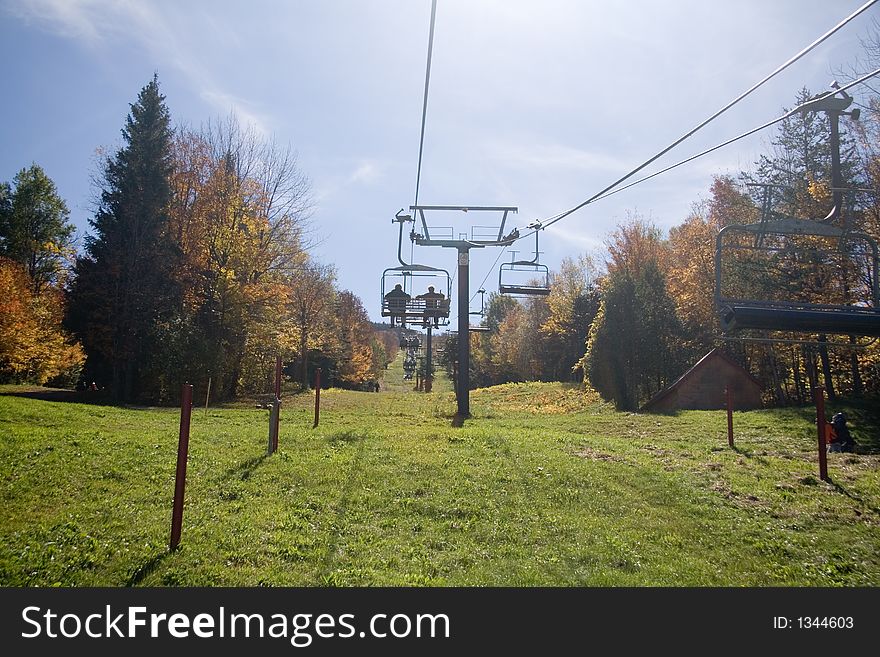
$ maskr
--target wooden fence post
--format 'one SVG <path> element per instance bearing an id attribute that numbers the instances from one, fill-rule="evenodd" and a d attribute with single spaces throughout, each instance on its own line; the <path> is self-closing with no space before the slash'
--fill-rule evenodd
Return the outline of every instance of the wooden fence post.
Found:
<path id="1" fill-rule="evenodd" d="M 825 481 L 829 480 L 827 469 L 827 448 L 825 434 L 825 426 L 826 422 L 825 411 L 825 402 L 824 397 L 825 387 L 820 385 L 815 388 L 814 395 L 816 407 L 816 416 L 818 440 L 818 450 L 820 479 Z"/>
<path id="2" fill-rule="evenodd" d="M 193 386 L 189 384 L 183 384 L 181 392 L 181 409 L 177 463 L 175 482 L 175 490 L 173 506 L 170 545 L 170 550 L 174 550 L 178 547 L 181 535 L 184 500 L 190 426 L 192 403 L 192 396 Z"/>
<path id="3" fill-rule="evenodd" d="M 319 423 L 320 407 L 321 372 L 321 368 L 316 368 L 315 391 L 315 408 L 313 429 L 317 427 Z"/>
<path id="4" fill-rule="evenodd" d="M 727 417 L 728 443 L 731 448 L 734 447 L 733 418 L 732 394 L 728 385 L 725 390 L 726 397 Z"/>

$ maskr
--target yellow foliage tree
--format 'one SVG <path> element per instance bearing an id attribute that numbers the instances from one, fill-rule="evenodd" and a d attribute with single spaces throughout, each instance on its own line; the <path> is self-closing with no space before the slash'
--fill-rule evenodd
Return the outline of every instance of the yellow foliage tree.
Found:
<path id="1" fill-rule="evenodd" d="M 44 384 L 50 380 L 64 377 L 75 378 L 84 360 L 84 354 L 80 345 L 72 340 L 60 327 L 63 305 L 61 293 L 53 288 L 44 289 L 39 295 L 32 293 L 33 285 L 24 267 L 10 259 L 0 257 L 0 290 L 4 291 L 0 296 L 0 379 L 11 382 Z"/>

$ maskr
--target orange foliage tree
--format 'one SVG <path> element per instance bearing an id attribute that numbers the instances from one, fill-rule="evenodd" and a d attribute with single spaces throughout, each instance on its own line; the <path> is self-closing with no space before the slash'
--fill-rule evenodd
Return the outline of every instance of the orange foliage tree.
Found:
<path id="1" fill-rule="evenodd" d="M 39 294 L 33 293 L 33 284 L 24 266 L 8 258 L 0 257 L 0 289 L 5 291 L 0 296 L 0 379 L 7 382 L 44 384 L 53 381 L 63 384 L 73 385 L 84 360 L 84 354 L 80 345 L 61 329 L 61 319 L 63 312 L 63 299 L 60 292 L 53 288 L 45 289 Z"/>

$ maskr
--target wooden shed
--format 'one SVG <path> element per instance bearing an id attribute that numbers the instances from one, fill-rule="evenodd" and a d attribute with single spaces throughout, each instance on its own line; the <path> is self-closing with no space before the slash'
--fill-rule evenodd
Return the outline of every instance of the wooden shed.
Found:
<path id="1" fill-rule="evenodd" d="M 712 410 L 726 408 L 725 388 L 730 388 L 734 410 L 748 410 L 762 407 L 762 385 L 744 369 L 718 349 L 713 349 L 671 385 L 657 394 L 641 408 L 643 412 L 661 413 L 687 409 L 700 410 Z"/>

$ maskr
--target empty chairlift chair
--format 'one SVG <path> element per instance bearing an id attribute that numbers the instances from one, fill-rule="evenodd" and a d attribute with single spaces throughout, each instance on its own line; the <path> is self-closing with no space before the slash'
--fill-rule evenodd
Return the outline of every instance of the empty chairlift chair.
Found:
<path id="1" fill-rule="evenodd" d="M 549 270 L 547 266 L 529 261 L 517 261 L 508 263 L 502 263 L 499 269 L 499 292 L 506 295 L 517 296 L 548 296 L 551 291 L 549 280 Z"/>
<path id="2" fill-rule="evenodd" d="M 502 263 L 499 269 L 499 293 L 512 296 L 547 296 L 551 293 L 549 268 L 539 262 L 538 235 L 540 227 L 535 229 L 535 256 L 533 260 L 524 260 Z"/>
<path id="3" fill-rule="evenodd" d="M 871 237 L 861 232 L 848 231 L 823 222 L 786 218 L 753 224 L 725 226 L 716 238 L 716 305 L 723 331 L 743 336 L 742 331 L 756 330 L 768 335 L 798 333 L 876 338 L 880 335 L 880 313 L 878 309 L 878 246 Z"/>

